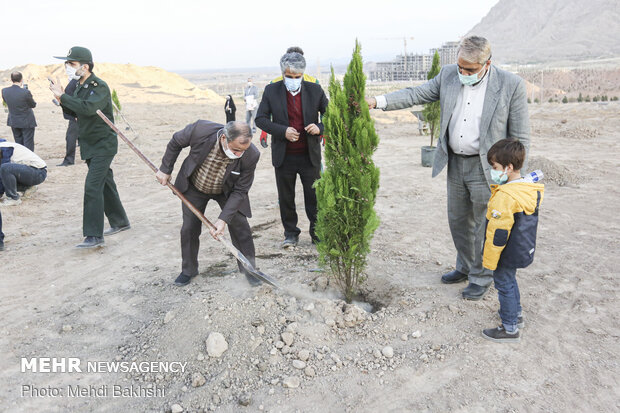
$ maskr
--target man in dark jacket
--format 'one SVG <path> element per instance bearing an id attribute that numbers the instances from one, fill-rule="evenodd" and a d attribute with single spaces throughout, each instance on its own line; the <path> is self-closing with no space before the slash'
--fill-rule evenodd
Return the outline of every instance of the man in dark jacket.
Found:
<path id="1" fill-rule="evenodd" d="M 77 122 L 77 117 L 75 113 L 63 107 L 63 115 L 64 119 L 68 120 L 68 124 L 66 132 L 66 154 L 61 164 L 56 166 L 67 166 L 74 165 L 75 161 L 75 155 L 79 130 Z M 65 93 L 72 96 L 77 87 L 78 81 L 74 76 L 70 76 L 70 80 L 68 84 L 65 88 Z"/>
<path id="2" fill-rule="evenodd" d="M 156 177 L 163 186 L 169 181 L 176 161 L 182 149 L 189 146 L 190 150 L 180 169 L 174 184 L 183 194 L 200 212 L 204 213 L 208 201 L 215 200 L 221 208 L 221 212 L 210 233 L 216 239 L 222 234 L 228 224 L 232 244 L 255 266 L 255 249 L 249 224 L 247 218 L 252 217 L 248 193 L 253 183 L 255 170 L 260 154 L 257 148 L 251 143 L 252 133 L 249 125 L 239 121 L 230 122 L 224 125 L 204 120 L 200 120 L 175 133 L 168 144 Z M 186 286 L 198 273 L 198 255 L 202 222 L 183 204 L 183 222 L 181 233 L 182 271 L 175 281 L 176 286 Z M 239 263 L 239 269 L 253 286 L 261 283 L 247 273 Z"/>
<path id="3" fill-rule="evenodd" d="M 2 89 L 2 98 L 7 105 L 9 112 L 6 125 L 11 126 L 15 142 L 24 146 L 34 153 L 34 139 L 35 127 L 37 126 L 33 110 L 36 105 L 31 93 L 23 83 L 23 75 L 19 72 L 15 72 L 11 74 L 12 86 Z"/>
<path id="4" fill-rule="evenodd" d="M 327 108 L 328 100 L 320 85 L 302 80 L 306 64 L 303 54 L 292 52 L 281 56 L 280 65 L 283 76 L 283 82 L 278 82 L 267 85 L 258 109 L 256 120 L 258 127 L 272 136 L 272 161 L 275 171 L 281 218 L 284 228 L 285 239 L 282 244 L 283 249 L 297 245 L 300 231 L 297 225 L 298 219 L 295 203 L 295 186 L 298 174 L 303 185 L 306 214 L 310 222 L 309 232 L 313 242 L 317 241 L 314 232 L 317 213 L 317 203 L 315 190 L 312 185 L 320 177 L 321 159 L 321 151 L 320 136 L 323 131 L 323 125 L 320 121 L 319 114 L 323 114 Z"/>
<path id="5" fill-rule="evenodd" d="M 66 57 L 56 57 L 66 61 L 66 69 L 80 78 L 73 95 L 66 94 L 61 86 L 53 82 L 50 89 L 63 107 L 76 114 L 78 123 L 81 158 L 86 161 L 88 168 L 84 193 L 83 232 L 85 239 L 76 248 L 92 248 L 104 245 L 104 235 L 112 235 L 130 228 L 130 224 L 120 199 L 110 166 L 117 151 L 118 145 L 116 133 L 97 115 L 96 111 L 100 110 L 113 122 L 113 109 L 110 90 L 107 84 L 93 73 L 94 64 L 90 50 L 82 47 L 72 47 Z M 104 214 L 108 218 L 111 228 L 104 232 Z"/>

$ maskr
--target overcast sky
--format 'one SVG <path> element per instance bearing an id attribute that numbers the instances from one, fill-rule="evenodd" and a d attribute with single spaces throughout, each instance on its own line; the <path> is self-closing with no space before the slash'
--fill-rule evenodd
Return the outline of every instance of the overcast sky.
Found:
<path id="1" fill-rule="evenodd" d="M 323 67 L 348 61 L 356 38 L 360 39 L 365 61 L 388 58 L 403 52 L 402 36 L 415 37 L 407 42 L 407 51 L 427 53 L 429 48 L 440 46 L 444 41 L 457 40 L 482 19 L 498 0 L 445 0 L 423 1 L 411 0 L 351 1 L 325 0 L 303 1 L 271 1 L 145 0 L 65 1 L 55 0 L 0 0 L 2 40 L 0 44 L 0 70 L 28 63 L 44 64 L 59 63 L 52 56 L 66 54 L 72 45 L 90 47 L 95 61 L 159 66 L 169 70 L 185 70 L 262 67 L 277 66 L 280 57 L 288 46 L 299 45 L 304 49 L 309 66 L 319 62 Z"/>

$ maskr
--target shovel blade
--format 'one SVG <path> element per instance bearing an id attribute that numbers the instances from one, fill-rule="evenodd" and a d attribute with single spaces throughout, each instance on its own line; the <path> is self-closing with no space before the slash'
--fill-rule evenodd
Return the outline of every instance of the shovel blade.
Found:
<path id="1" fill-rule="evenodd" d="M 266 283 L 278 289 L 280 289 L 280 287 L 274 279 L 261 271 L 253 268 L 250 268 L 246 267 L 246 269 L 250 275 L 261 281 Z"/>

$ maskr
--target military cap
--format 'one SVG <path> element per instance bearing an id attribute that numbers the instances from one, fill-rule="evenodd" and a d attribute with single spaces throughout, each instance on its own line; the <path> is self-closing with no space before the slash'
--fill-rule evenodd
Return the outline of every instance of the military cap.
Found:
<path id="1" fill-rule="evenodd" d="M 88 62 L 93 62 L 92 55 L 89 49 L 83 47 L 75 46 L 68 50 L 67 56 L 54 56 L 55 58 L 69 61 Z"/>

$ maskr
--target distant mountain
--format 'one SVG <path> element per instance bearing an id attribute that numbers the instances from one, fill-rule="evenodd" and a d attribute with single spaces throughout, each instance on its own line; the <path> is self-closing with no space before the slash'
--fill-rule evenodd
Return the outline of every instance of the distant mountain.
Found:
<path id="1" fill-rule="evenodd" d="M 567 62 L 620 57 L 620 0 L 500 0 L 478 24 L 468 33 L 484 36 L 490 40 L 493 52 L 493 58 L 496 63 L 545 63 L 561 61 Z"/>

